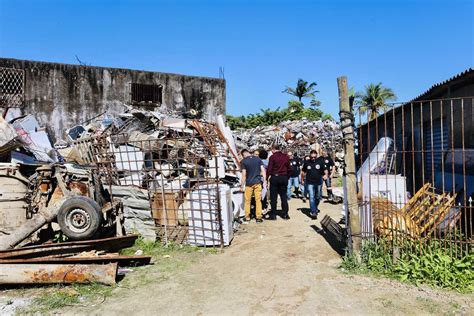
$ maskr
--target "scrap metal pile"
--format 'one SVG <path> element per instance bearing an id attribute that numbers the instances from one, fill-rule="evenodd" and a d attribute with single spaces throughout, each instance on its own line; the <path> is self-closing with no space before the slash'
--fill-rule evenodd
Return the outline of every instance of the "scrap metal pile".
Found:
<path id="1" fill-rule="evenodd" d="M 116 284 L 117 275 L 130 271 L 126 269 L 119 269 L 119 267 L 138 266 L 150 263 L 151 257 L 139 255 L 128 256 L 117 254 L 122 249 L 131 247 L 137 238 L 136 234 L 128 236 L 108 238 L 90 241 L 81 241 L 44 244 L 0 251 L 0 267 L 2 272 L 0 276 L 0 284 L 42 284 L 65 283 L 100 283 L 109 285 Z"/>
<path id="2" fill-rule="evenodd" d="M 280 144 L 287 148 L 308 147 L 318 144 L 326 148 L 330 148 L 336 152 L 342 152 L 342 134 L 339 126 L 336 122 L 331 120 L 321 121 L 311 121 L 304 119 L 297 121 L 286 121 L 282 122 L 276 126 L 263 126 L 250 129 L 241 129 L 234 131 L 237 145 L 240 148 L 249 148 L 253 150 L 260 148 L 268 148 L 273 144 Z"/>
<path id="3" fill-rule="evenodd" d="M 141 111 L 130 108 L 126 112 L 114 117 L 103 115 L 83 124 L 72 127 L 66 131 L 66 140 L 59 139 L 53 146 L 46 129 L 42 128 L 33 115 L 23 115 L 16 109 L 8 109 L 0 121 L 0 252 L 12 249 L 28 249 L 30 245 L 41 247 L 57 239 L 65 238 L 73 242 L 61 244 L 66 250 L 77 241 L 86 242 L 100 238 L 118 237 L 137 233 L 146 239 L 181 242 L 201 246 L 220 246 L 229 245 L 233 236 L 234 217 L 238 217 L 242 211 L 242 196 L 239 187 L 240 182 L 239 163 L 232 133 L 220 116 L 215 124 L 190 117 L 180 118 L 172 113 Z M 67 263 L 80 255 L 87 262 L 80 253 L 75 252 L 67 255 Z M 0 254 L 0 258 L 10 260 L 23 259 Z M 43 262 L 44 258 L 32 256 L 35 262 Z M 91 263 L 99 259 L 88 259 Z M 118 256 L 113 262 L 121 261 Z"/>
<path id="4" fill-rule="evenodd" d="M 3 222 L 0 243 L 2 248 L 15 247 L 44 225 L 57 220 L 62 232 L 71 239 L 86 239 L 99 234 L 120 234 L 134 231 L 152 239 L 156 236 L 154 226 L 186 226 L 189 222 L 189 210 L 197 208 L 189 199 L 193 188 L 221 184 L 223 189 L 237 188 L 239 184 L 238 159 L 231 131 L 220 116 L 216 125 L 197 119 L 186 119 L 163 113 L 131 109 L 116 117 L 105 116 L 66 130 L 68 141 L 59 141 L 53 147 L 47 133 L 32 115 L 21 116 L 17 113 L 7 113 L 8 121 L 1 118 L 0 127 L 3 132 L 0 141 L 0 152 L 4 163 L 1 169 L 4 181 L 22 188 L 11 191 L 6 185 L 2 189 L 2 196 L 12 195 L 12 199 L 3 199 L 0 208 Z M 5 220 L 14 214 L 8 209 L 13 205 L 16 211 L 15 220 Z M 26 229 L 17 229 L 24 224 Z M 125 229 L 121 226 L 125 218 Z"/>

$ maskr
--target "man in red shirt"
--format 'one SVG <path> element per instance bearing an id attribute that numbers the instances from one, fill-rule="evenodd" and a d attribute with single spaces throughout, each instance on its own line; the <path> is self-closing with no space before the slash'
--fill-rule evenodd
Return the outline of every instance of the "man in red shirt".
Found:
<path id="1" fill-rule="evenodd" d="M 272 148 L 273 153 L 269 160 L 269 163 L 267 169 L 267 175 L 270 179 L 270 190 L 271 210 L 268 219 L 272 220 L 276 220 L 276 208 L 278 195 L 280 196 L 282 207 L 282 218 L 287 220 L 290 219 L 288 212 L 288 200 L 287 193 L 288 179 L 291 172 L 291 167 L 288 155 L 281 152 L 279 145 L 275 144 Z"/>

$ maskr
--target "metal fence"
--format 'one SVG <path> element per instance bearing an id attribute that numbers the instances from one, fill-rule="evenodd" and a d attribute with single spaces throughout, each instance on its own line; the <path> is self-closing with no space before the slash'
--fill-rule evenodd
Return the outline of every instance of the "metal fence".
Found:
<path id="1" fill-rule="evenodd" d="M 0 67 L 0 107 L 4 108 L 9 107 L 21 107 L 24 102 L 24 70 L 21 69 L 17 69 Z"/>
<path id="2" fill-rule="evenodd" d="M 75 141 L 73 147 L 78 151 L 84 162 L 97 165 L 103 182 L 113 196 L 123 199 L 125 207 L 128 199 L 136 201 L 138 195 L 148 204 L 146 208 L 152 216 L 157 237 L 165 243 L 173 242 L 204 246 L 224 246 L 229 244 L 232 238 L 234 218 L 231 191 L 235 177 L 226 178 L 226 172 L 234 172 L 227 163 L 233 159 L 220 152 L 222 143 L 218 141 L 221 137 L 215 127 L 204 130 L 194 129 L 162 128 L 151 135 L 140 133 L 107 135 L 82 139 Z M 130 205 L 132 209 L 140 206 Z"/>
<path id="3" fill-rule="evenodd" d="M 473 97 L 421 101 L 391 105 L 377 114 L 369 112 L 359 113 L 357 131 L 357 156 L 358 170 L 357 175 L 362 237 L 366 239 L 382 238 L 409 250 L 418 249 L 417 245 L 429 243 L 444 248 L 454 255 L 458 255 L 471 252 L 474 244 L 473 235 L 474 161 L 474 144 Z"/>

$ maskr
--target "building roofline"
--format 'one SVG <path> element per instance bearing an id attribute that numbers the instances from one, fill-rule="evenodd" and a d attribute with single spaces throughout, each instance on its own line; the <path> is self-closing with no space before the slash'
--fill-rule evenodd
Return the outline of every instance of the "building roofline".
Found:
<path id="1" fill-rule="evenodd" d="M 138 69 L 124 68 L 116 67 L 98 66 L 88 65 L 72 64 L 56 62 L 42 61 L 37 60 L 21 59 L 5 57 L 0 57 L 0 60 L 9 60 L 15 62 L 23 62 L 38 63 L 70 67 L 77 67 L 102 69 L 103 70 L 108 69 L 126 71 L 132 71 L 150 73 L 154 73 L 166 75 L 171 76 L 175 76 L 192 78 L 196 78 L 214 80 L 220 80 L 225 82 L 225 79 L 221 78 L 203 76 L 189 75 L 177 73 L 173 73 L 154 71 Z"/>
<path id="2" fill-rule="evenodd" d="M 446 84 L 448 84 L 455 80 L 456 80 L 471 73 L 474 73 L 474 68 L 471 68 L 471 67 L 453 76 L 452 77 L 441 82 L 437 83 L 433 85 L 427 90 L 415 98 L 408 102 L 408 103 L 416 101 L 423 101 L 423 98 L 431 93 L 433 90 Z"/>
<path id="3" fill-rule="evenodd" d="M 405 106 L 414 102 L 431 101 L 436 101 L 432 99 L 425 100 L 425 97 L 431 93 L 436 89 L 452 82 L 459 79 L 472 73 L 474 74 L 474 68 L 471 67 L 455 75 L 450 78 L 438 83 L 433 85 L 427 90 L 415 98 L 407 102 L 398 102 L 399 106 L 395 106 L 382 115 L 386 115 L 390 113 L 394 113 Z M 357 127 L 364 127 L 370 122 L 365 122 Z"/>

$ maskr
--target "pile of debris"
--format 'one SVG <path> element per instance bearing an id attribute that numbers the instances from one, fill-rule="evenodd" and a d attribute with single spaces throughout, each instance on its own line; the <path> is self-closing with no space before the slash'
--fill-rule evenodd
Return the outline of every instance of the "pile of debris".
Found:
<path id="1" fill-rule="evenodd" d="M 288 148 L 305 147 L 309 148 L 317 144 L 325 148 L 329 148 L 336 152 L 340 152 L 343 150 L 342 145 L 342 134 L 338 123 L 332 120 L 328 120 L 324 121 L 320 120 L 314 121 L 304 119 L 297 121 L 286 121 L 282 122 L 276 126 L 265 126 L 248 129 L 241 129 L 234 131 L 237 145 L 240 148 L 249 148 L 253 150 L 260 148 L 270 148 L 272 144 L 280 144 Z"/>
<path id="2" fill-rule="evenodd" d="M 133 246 L 137 236 L 132 234 L 131 236 L 109 238 L 91 241 L 82 241 L 58 243 L 52 243 L 0 251 L 0 284 L 40 284 L 69 283 L 100 283 L 110 285 L 116 284 L 117 275 L 129 271 L 118 267 L 138 266 L 149 264 L 152 257 L 138 255 L 128 256 L 118 255 L 119 250 Z"/>
<path id="3" fill-rule="evenodd" d="M 33 115 L 22 116 L 18 109 L 9 109 L 0 120 L 0 180 L 0 250 L 48 241 L 59 232 L 71 240 L 84 240 L 94 238 L 138 233 L 147 239 L 155 240 L 157 236 L 168 241 L 174 234 L 184 242 L 200 245 L 229 245 L 232 232 L 223 233 L 223 227 L 232 226 L 234 217 L 242 212 L 242 197 L 236 194 L 221 196 L 220 191 L 237 193 L 240 186 L 239 160 L 231 130 L 225 125 L 223 117 L 219 117 L 217 123 L 211 123 L 191 117 L 183 118 L 177 114 L 129 109 L 125 112 L 114 117 L 104 114 L 82 124 L 72 127 L 66 131 L 66 141 L 60 140 L 53 146 L 46 129 L 41 127 Z M 230 211 L 228 216 L 220 217 L 223 209 Z"/>

